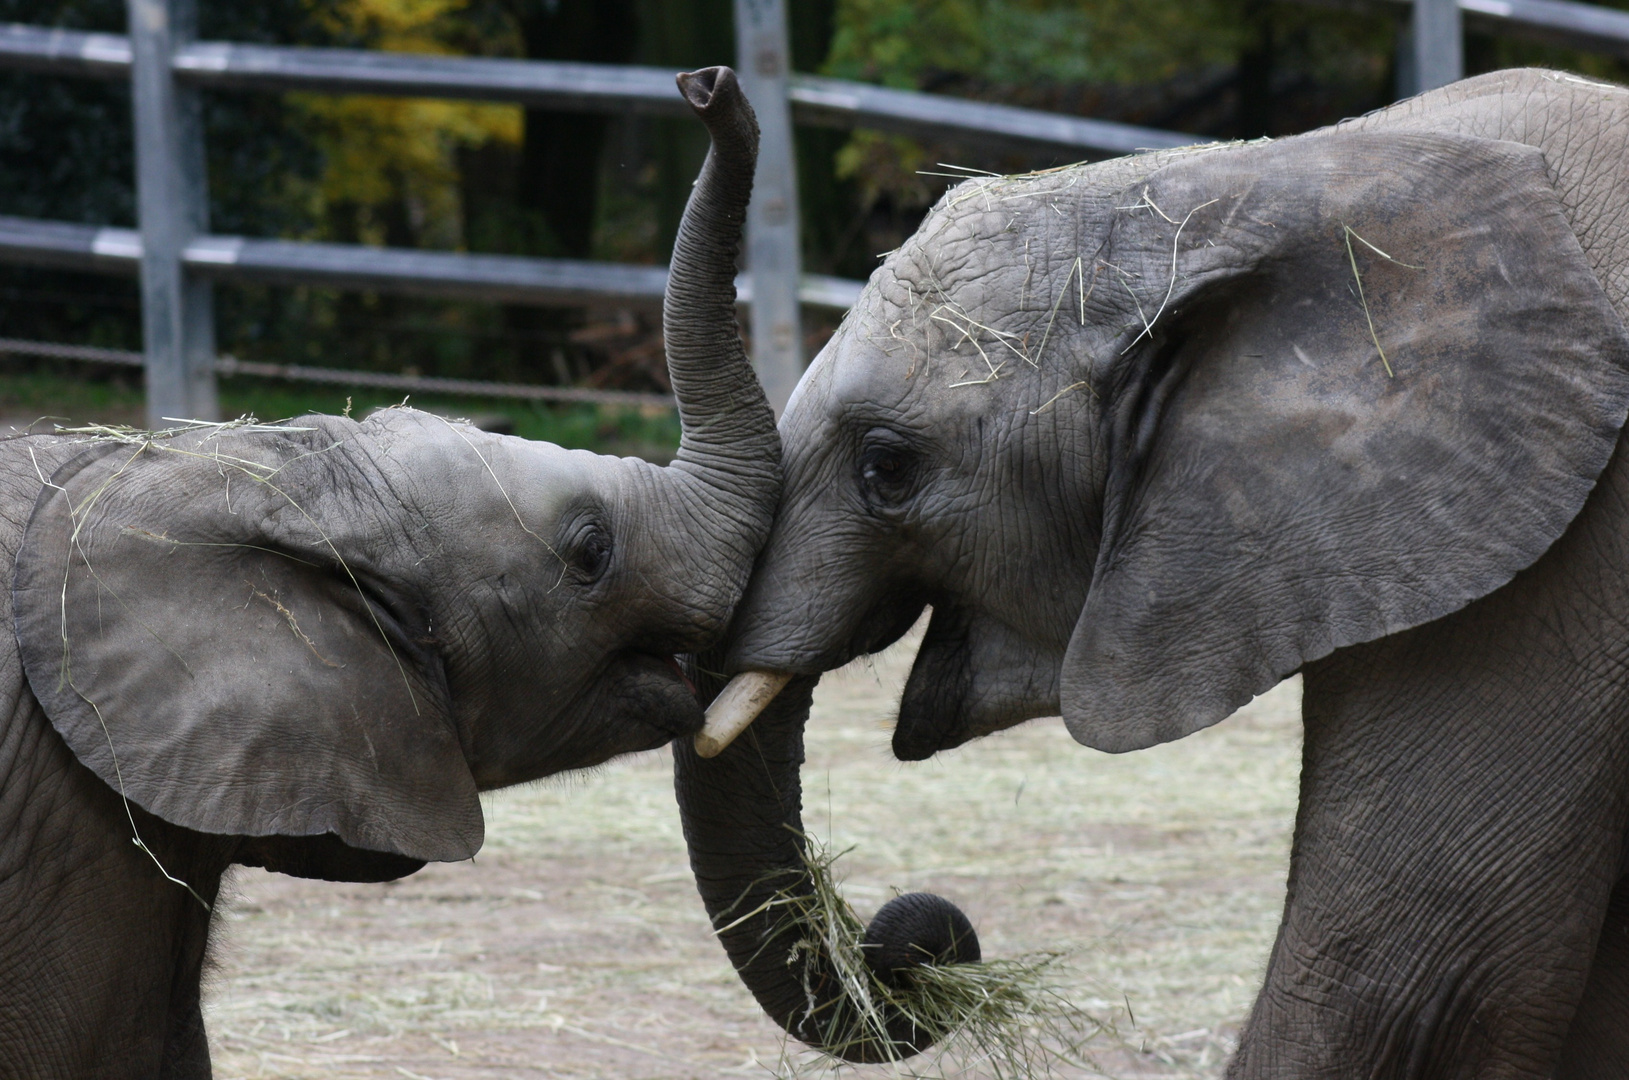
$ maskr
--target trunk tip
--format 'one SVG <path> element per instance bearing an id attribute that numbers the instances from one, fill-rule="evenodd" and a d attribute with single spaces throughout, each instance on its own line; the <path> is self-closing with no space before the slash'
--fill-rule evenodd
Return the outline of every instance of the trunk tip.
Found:
<path id="1" fill-rule="evenodd" d="M 675 78 L 680 91 L 695 112 L 704 118 L 711 107 L 722 97 L 727 97 L 733 91 L 738 89 L 738 81 L 732 68 L 720 65 L 678 74 Z"/>
<path id="2" fill-rule="evenodd" d="M 886 985 L 896 985 L 899 974 L 915 966 L 978 963 L 982 957 L 978 936 L 968 917 L 954 903 L 934 893 L 916 892 L 898 895 L 880 908 L 865 931 L 862 946 L 867 963 Z"/>

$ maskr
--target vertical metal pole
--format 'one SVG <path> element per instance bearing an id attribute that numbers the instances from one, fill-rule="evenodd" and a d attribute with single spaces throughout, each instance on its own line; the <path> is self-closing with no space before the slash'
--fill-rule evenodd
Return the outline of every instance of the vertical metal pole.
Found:
<path id="1" fill-rule="evenodd" d="M 148 425 L 164 427 L 164 418 L 218 419 L 218 408 L 213 367 L 215 356 L 212 291 L 209 283 L 186 273 L 180 257 L 190 239 L 207 231 L 207 185 L 202 138 L 201 105 L 197 91 L 176 84 L 171 65 L 172 51 L 195 36 L 196 20 L 195 0 L 127 0 L 132 57 L 132 101 L 136 147 L 138 214 L 143 248 L 141 280 Z"/>
<path id="2" fill-rule="evenodd" d="M 803 371 L 798 291 L 801 263 L 795 163 L 787 82 L 790 60 L 784 0 L 735 0 L 738 74 L 757 115 L 760 127 L 760 147 L 753 195 L 747 221 L 747 269 L 753 286 L 750 306 L 753 362 L 771 405 L 779 415 Z"/>
<path id="3" fill-rule="evenodd" d="M 1414 0 L 1412 27 L 1414 92 L 1422 92 L 1457 81 L 1463 77 L 1463 50 L 1461 20 L 1458 0 Z"/>

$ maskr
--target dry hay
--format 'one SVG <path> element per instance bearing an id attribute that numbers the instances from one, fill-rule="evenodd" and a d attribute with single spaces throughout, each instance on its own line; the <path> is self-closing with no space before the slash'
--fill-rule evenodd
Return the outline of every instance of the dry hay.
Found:
<path id="1" fill-rule="evenodd" d="M 791 916 L 785 933 L 797 935 L 791 954 L 824 957 L 840 988 L 821 1024 L 838 1052 L 868 1044 L 878 1046 L 897 1076 L 930 1080 L 968 1071 L 998 1080 L 1030 1080 L 1053 1077 L 1061 1065 L 1097 1071 L 1088 1047 L 1099 1035 L 1114 1036 L 1113 1022 L 1099 1019 L 1075 1002 L 1067 952 L 1045 950 L 982 962 L 919 966 L 899 972 L 894 986 L 880 979 L 865 959 L 863 943 L 866 925 L 842 894 L 834 866 L 845 852 L 835 853 L 805 833 L 801 852 L 812 888 L 785 888 L 764 906 Z M 805 1052 L 787 1043 L 775 1072 L 783 1080 L 839 1073 L 848 1066 L 823 1052 Z M 889 1017 L 897 1017 L 934 1044 L 919 1060 L 912 1046 L 890 1030 Z M 804 993 L 812 1003 L 817 991 L 805 981 Z"/>

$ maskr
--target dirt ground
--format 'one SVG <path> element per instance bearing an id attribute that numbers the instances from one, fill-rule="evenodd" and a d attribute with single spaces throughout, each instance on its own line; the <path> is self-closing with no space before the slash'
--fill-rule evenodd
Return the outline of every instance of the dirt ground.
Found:
<path id="1" fill-rule="evenodd" d="M 342 886 L 240 870 L 222 924 L 206 1010 L 218 1077 L 428 1078 L 527 1077 L 647 1079 L 770 1076 L 784 1042 L 737 980 L 709 929 L 688 871 L 665 750 L 573 778 L 489 796 L 487 846 L 472 863 L 433 865 L 399 884 Z M 910 656 L 904 648 L 826 679 L 809 729 L 805 824 L 837 849 L 854 846 L 839 864 L 849 898 L 866 916 L 896 890 L 929 889 L 954 899 L 976 922 L 986 957 L 1059 947 L 1076 951 L 1070 978 L 1081 1006 L 1115 1024 L 1093 1049 L 1093 1063 L 1107 1076 L 1217 1077 L 1260 978 L 1280 910 L 1299 765 L 1298 684 L 1283 684 L 1219 726 L 1175 744 L 1114 758 L 1075 745 L 1057 720 L 1033 723 L 919 764 L 898 764 L 887 751 L 891 714 Z"/>

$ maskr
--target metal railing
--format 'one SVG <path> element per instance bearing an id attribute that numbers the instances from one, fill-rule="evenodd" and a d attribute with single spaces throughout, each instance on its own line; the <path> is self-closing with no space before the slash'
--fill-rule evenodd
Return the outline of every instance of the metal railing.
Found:
<path id="1" fill-rule="evenodd" d="M 214 358 L 215 374 L 224 376 L 241 375 L 353 386 L 363 386 L 407 392 L 557 402 L 671 408 L 674 399 L 664 394 L 539 385 L 335 369 L 326 367 L 244 361 L 225 355 Z M 105 365 L 145 367 L 145 355 L 139 351 L 62 344 L 0 337 L 0 354 Z"/>
<path id="2" fill-rule="evenodd" d="M 1413 76 L 1405 79 L 1404 94 L 1432 88 L 1463 77 L 1462 36 L 1464 29 L 1629 58 L 1629 12 L 1570 0 L 1349 0 L 1299 0 L 1315 6 L 1397 11 L 1405 7 L 1413 7 L 1404 58 Z"/>
<path id="3" fill-rule="evenodd" d="M 0 216 L 0 261 L 140 276 L 149 416 L 215 416 L 214 376 L 226 372 L 282 374 L 311 380 L 318 368 L 248 364 L 215 356 L 211 286 L 216 282 L 302 284 L 461 299 L 536 304 L 659 303 L 667 279 L 664 267 L 273 240 L 210 234 L 198 95 L 205 88 L 351 93 L 484 100 L 571 111 L 687 116 L 669 70 L 639 66 L 469 58 L 196 41 L 191 0 L 129 0 L 129 37 L 0 23 L 0 68 L 131 81 L 137 147 L 138 231 Z M 747 272 L 737 284 L 741 302 L 752 310 L 754 362 L 776 407 L 782 405 L 801 372 L 799 304 L 846 309 L 864 283 L 800 272 L 791 131 L 793 122 L 872 129 L 978 145 L 1060 150 L 1082 159 L 1189 144 L 1195 137 L 1144 128 L 789 73 L 783 0 L 736 0 L 739 71 L 758 112 L 763 134 L 759 175 L 748 223 Z M 618 400 L 612 392 L 529 386 L 508 395 L 562 401 Z M 404 386 L 411 377 L 342 371 L 323 377 L 354 384 Z M 437 380 L 448 393 L 466 381 Z M 631 395 L 629 403 L 649 403 L 653 395 Z"/>

